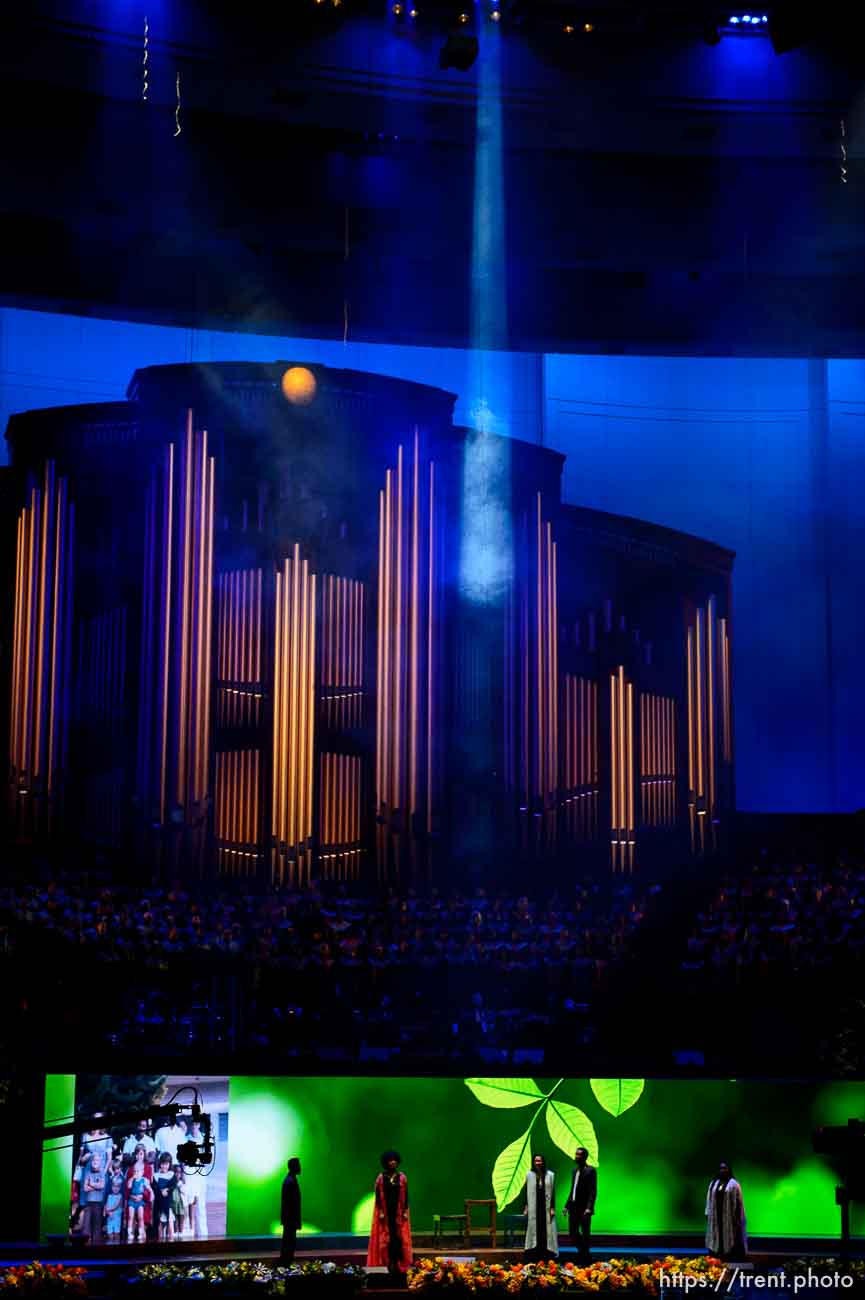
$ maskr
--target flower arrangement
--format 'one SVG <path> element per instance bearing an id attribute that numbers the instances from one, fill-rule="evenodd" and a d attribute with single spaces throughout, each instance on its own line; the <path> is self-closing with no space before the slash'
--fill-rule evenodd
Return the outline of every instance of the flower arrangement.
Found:
<path id="1" fill-rule="evenodd" d="M 801 1257 L 794 1260 L 785 1260 L 784 1269 L 787 1276 L 798 1276 L 813 1280 L 806 1285 L 826 1289 L 819 1282 L 820 1277 L 830 1275 L 833 1279 L 841 1275 L 852 1277 L 852 1285 L 844 1284 L 844 1289 L 847 1294 L 858 1294 L 865 1290 L 865 1259 L 836 1257 Z"/>
<path id="2" fill-rule="evenodd" d="M 0 1270 L 0 1293 L 11 1293 L 22 1295 L 65 1292 L 70 1295 L 87 1295 L 86 1271 L 84 1268 L 45 1264 L 37 1260 L 28 1264 L 12 1266 Z"/>
<path id="3" fill-rule="evenodd" d="M 718 1260 L 708 1256 L 685 1259 L 668 1257 L 642 1262 L 625 1259 L 600 1260 L 582 1268 L 572 1263 L 504 1264 L 436 1258 L 419 1260 L 409 1272 L 408 1287 L 416 1291 L 453 1288 L 469 1292 L 493 1290 L 513 1295 L 538 1290 L 605 1292 L 630 1290 L 653 1296 L 660 1294 L 662 1274 L 674 1272 L 713 1283 L 723 1276 L 725 1266 Z"/>
<path id="4" fill-rule="evenodd" d="M 132 1286 L 158 1289 L 201 1286 L 222 1286 L 228 1293 L 254 1289 L 257 1294 L 270 1295 L 297 1294 L 298 1280 L 323 1284 L 340 1284 L 341 1289 L 358 1289 L 365 1283 L 365 1270 L 358 1266 L 317 1259 L 285 1265 L 272 1265 L 252 1260 L 205 1263 L 200 1265 L 156 1263 L 143 1265 L 129 1281 Z"/>

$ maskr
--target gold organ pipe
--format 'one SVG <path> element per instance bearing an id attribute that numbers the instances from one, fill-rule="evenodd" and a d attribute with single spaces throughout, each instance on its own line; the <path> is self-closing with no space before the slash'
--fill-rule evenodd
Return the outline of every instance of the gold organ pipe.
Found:
<path id="1" fill-rule="evenodd" d="M 565 786 L 569 791 L 572 786 L 572 755 L 571 750 L 572 740 L 575 730 L 574 715 L 572 697 L 572 678 L 566 674 L 565 679 L 565 744 L 564 767 L 564 780 Z"/>
<path id="2" fill-rule="evenodd" d="M 273 703 L 271 806 L 271 827 L 276 842 L 275 849 L 278 862 L 279 856 L 279 843 L 281 836 L 280 809 L 280 793 L 281 789 L 280 766 L 282 747 L 280 679 L 283 655 L 281 630 L 282 624 L 282 576 L 277 569 L 275 576 L 274 607 Z"/>
<path id="3" fill-rule="evenodd" d="M 537 687 L 540 705 L 537 709 L 536 738 L 536 784 L 535 795 L 539 797 L 543 795 L 542 777 L 544 748 L 543 669 L 543 604 L 542 593 L 543 571 L 541 494 L 537 493 L 537 534 L 536 545 L 537 551 L 536 614 L 536 659 Z"/>
<path id="4" fill-rule="evenodd" d="M 377 625 L 376 654 L 376 815 L 384 796 L 382 755 L 383 751 L 383 661 L 384 621 L 383 614 L 385 594 L 384 575 L 384 493 L 379 490 L 379 527 Z"/>
<path id="5" fill-rule="evenodd" d="M 52 471 L 52 495 L 55 501 L 54 540 L 53 597 L 52 601 L 50 683 L 48 704 L 46 786 L 49 795 L 53 793 L 55 714 L 58 686 L 58 653 L 59 629 L 62 612 L 60 605 L 65 585 L 72 578 L 64 562 L 63 549 L 67 499 L 64 479 L 55 485 Z"/>
<path id="6" fill-rule="evenodd" d="M 287 603 L 290 618 L 287 647 L 288 673 L 288 773 L 287 788 L 288 800 L 287 837 L 286 842 L 289 849 L 297 844 L 297 802 L 299 763 L 298 700 L 300 610 L 300 547 L 295 543 L 292 560 L 289 565 L 290 581 L 290 596 Z"/>
<path id="7" fill-rule="evenodd" d="M 395 564 L 394 597 L 395 603 L 394 636 L 395 645 L 393 678 L 394 684 L 393 766 L 392 777 L 392 808 L 402 808 L 403 688 L 403 613 L 404 595 L 403 552 L 404 546 L 403 533 L 404 521 L 403 504 L 403 446 L 399 445 L 397 457 L 397 488 L 394 524 Z"/>
<path id="8" fill-rule="evenodd" d="M 694 636 L 693 629 L 689 627 L 687 631 L 687 690 L 688 712 L 688 772 L 689 790 L 694 796 L 696 793 L 694 740 L 695 736 L 693 667 L 694 659 Z"/>
<path id="9" fill-rule="evenodd" d="M 551 595 L 552 647 L 552 688 L 553 710 L 553 742 L 552 746 L 553 766 L 552 795 L 556 797 L 559 784 L 558 759 L 559 751 L 559 676 L 558 653 L 558 556 L 557 543 L 552 543 L 552 591 Z"/>
<path id="10" fill-rule="evenodd" d="M 346 580 L 346 620 L 344 636 L 345 654 L 344 686 L 349 697 L 346 713 L 349 726 L 350 724 L 352 706 L 351 699 L 351 691 L 353 687 L 354 669 L 354 636 L 356 595 L 355 591 L 356 583 L 352 580 Z"/>
<path id="11" fill-rule="evenodd" d="M 254 753 L 253 784 L 253 816 L 251 840 L 257 844 L 258 839 L 258 830 L 260 823 L 260 751 L 256 750 Z"/>
<path id="12" fill-rule="evenodd" d="M 224 572 L 218 576 L 217 583 L 218 605 L 218 666 L 220 679 L 224 681 L 227 677 L 226 668 L 225 637 L 225 595 L 227 576 Z"/>
<path id="13" fill-rule="evenodd" d="M 366 588 L 363 583 L 359 582 L 358 587 L 359 606 L 358 619 L 357 648 L 357 662 L 356 685 L 362 689 L 365 683 L 364 666 L 364 644 L 366 611 L 365 592 Z"/>
<path id="14" fill-rule="evenodd" d="M 703 640 L 702 627 L 703 613 L 702 609 L 697 609 L 695 644 L 695 681 L 696 699 L 695 703 L 696 725 L 697 789 L 698 796 L 703 796 L 705 791 L 704 777 L 705 767 L 703 732 Z"/>
<path id="15" fill-rule="evenodd" d="M 625 742 L 626 734 L 625 711 L 625 695 L 624 668 L 620 667 L 618 673 L 618 708 L 619 730 L 619 763 L 618 767 L 620 783 L 619 803 L 620 821 L 620 829 L 626 829 L 627 809 L 625 777 Z"/>
<path id="16" fill-rule="evenodd" d="M 189 607 L 189 557 L 191 545 L 191 513 L 190 490 L 192 474 L 192 410 L 187 413 L 187 427 L 184 454 L 184 468 L 182 480 L 181 553 L 180 560 L 179 594 L 181 622 L 180 675 L 179 689 L 180 693 L 177 766 L 175 801 L 181 805 L 184 801 L 184 793 L 186 782 L 186 724 L 188 715 Z"/>
<path id="17" fill-rule="evenodd" d="M 261 661 L 262 645 L 262 593 L 263 573 L 260 567 L 256 572 L 256 601 L 255 624 L 255 681 L 260 684 L 262 675 Z"/>
<path id="18" fill-rule="evenodd" d="M 309 839 L 312 833 L 313 773 L 314 731 L 315 667 L 316 643 L 316 623 L 315 616 L 317 581 L 316 575 L 312 574 L 310 578 L 309 625 L 309 634 L 310 642 L 307 666 L 307 716 L 306 791 L 307 824 L 305 830 L 305 838 Z"/>
<path id="19" fill-rule="evenodd" d="M 409 816 L 415 816 L 418 804 L 418 773 L 417 768 L 419 729 L 418 705 L 419 687 L 418 677 L 419 661 L 419 509 L 420 484 L 419 473 L 419 441 L 417 428 L 415 428 L 413 462 L 411 548 L 411 592 L 410 597 L 411 609 L 409 703 Z"/>
<path id="20" fill-rule="evenodd" d="M 17 780 L 20 774 L 20 756 L 18 740 L 19 729 L 18 724 L 22 623 L 21 613 L 22 601 L 22 562 L 24 513 L 20 512 L 17 523 L 15 595 L 13 629 L 12 686 L 10 705 L 10 754 Z"/>
<path id="21" fill-rule="evenodd" d="M 552 526 L 547 522 L 547 613 L 548 703 L 549 714 L 547 798 L 553 800 L 557 785 L 557 725 L 556 628 L 555 608 L 556 592 L 556 549 L 552 539 Z"/>
<path id="22" fill-rule="evenodd" d="M 298 661 L 297 692 L 298 727 L 297 738 L 298 747 L 297 814 L 297 823 L 293 842 L 299 845 L 305 837 L 306 813 L 306 780 L 307 724 L 306 704 L 307 692 L 307 660 L 309 652 L 308 625 L 308 606 L 309 584 L 308 563 L 304 559 L 300 564 L 300 604 L 299 615 L 300 641 Z"/>
<path id="23" fill-rule="evenodd" d="M 346 756 L 341 756 L 340 767 L 340 818 L 341 822 L 340 833 L 340 843 L 344 845 L 350 840 L 349 827 L 349 773 L 350 759 Z"/>
<path id="24" fill-rule="evenodd" d="M 427 750 L 427 831 L 431 834 L 433 823 L 433 697 L 434 675 L 434 627 L 435 547 L 435 464 L 430 462 L 429 494 L 429 547 L 428 570 L 427 653 L 427 703 L 426 712 L 427 734 L 426 738 Z"/>
<path id="25" fill-rule="evenodd" d="M 201 461 L 197 477 L 197 491 L 199 498 L 199 525 L 196 594 L 197 612 L 195 650 L 195 761 L 192 797 L 196 802 L 203 797 L 204 785 L 206 708 L 205 704 L 207 681 L 205 676 L 207 652 L 206 645 L 207 607 L 207 524 L 209 516 L 209 476 L 207 472 L 206 443 L 206 432 L 201 435 Z"/>
<path id="26" fill-rule="evenodd" d="M 275 621 L 274 672 L 274 746 L 273 765 L 274 793 L 273 798 L 274 824 L 280 879 L 283 871 L 283 855 L 286 843 L 285 810 L 287 797 L 286 782 L 287 745 L 286 674 L 287 647 L 286 640 L 286 621 L 288 578 L 288 565 L 284 562 L 282 572 L 277 571 L 275 582 Z"/>
<path id="27" fill-rule="evenodd" d="M 715 668 L 714 664 L 715 650 L 715 597 L 710 597 L 708 602 L 707 617 L 706 668 L 707 741 L 708 767 L 708 795 L 709 815 L 713 817 L 716 803 L 715 792 Z"/>
<path id="28" fill-rule="evenodd" d="M 32 782 L 30 713 L 33 685 L 32 681 L 33 665 L 32 645 L 33 631 L 33 580 L 36 558 L 34 554 L 34 540 L 38 519 L 37 490 L 32 488 L 30 498 L 30 507 L 27 524 L 26 592 L 25 615 L 24 656 L 22 662 L 24 691 L 21 710 L 22 768 L 27 770 L 28 780 Z"/>
<path id="29" fill-rule="evenodd" d="M 174 504 L 175 448 L 173 442 L 167 446 L 163 498 L 164 523 L 163 534 L 162 581 L 164 596 L 162 615 L 162 642 L 160 658 L 161 689 L 160 712 L 160 760 L 159 813 L 160 821 L 164 822 L 167 790 L 168 697 L 169 693 L 169 658 L 171 646 L 171 621 L 172 617 Z M 156 491 L 154 491 L 154 525 L 156 517 Z"/>
<path id="30" fill-rule="evenodd" d="M 611 733 L 611 779 L 612 825 L 614 830 L 618 832 L 619 826 L 618 779 L 618 729 L 616 677 L 614 673 L 610 679 Z"/>
<path id="31" fill-rule="evenodd" d="M 547 806 L 552 787 L 553 755 L 553 701 L 552 696 L 553 684 L 552 661 L 552 547 L 551 526 L 548 521 L 545 528 L 545 577 L 544 588 L 545 662 L 544 666 L 545 674 L 541 696 L 542 704 L 546 711 L 545 728 L 545 757 L 544 780 L 542 793 L 545 807 Z"/>
<path id="32" fill-rule="evenodd" d="M 388 468 L 385 483 L 385 603 L 383 635 L 383 670 L 382 693 L 384 706 L 383 727 L 383 797 L 389 813 L 392 809 L 391 778 L 392 753 L 391 748 L 391 693 L 393 677 L 391 666 L 392 595 L 391 572 L 393 520 L 393 472 Z"/>
<path id="33" fill-rule="evenodd" d="M 207 795 L 208 785 L 207 781 L 210 744 L 212 649 L 212 592 L 213 570 L 213 534 L 215 507 L 215 460 L 208 457 L 207 512 L 207 532 L 205 558 L 204 593 L 205 604 L 204 637 L 204 662 L 203 685 L 204 712 L 202 733 L 201 784 L 199 797 L 203 799 Z"/>
<path id="34" fill-rule="evenodd" d="M 44 662 L 48 541 L 48 531 L 53 495 L 53 475 L 51 461 L 45 467 L 41 525 L 41 540 L 39 545 L 36 646 L 36 668 L 35 672 L 36 684 L 33 702 L 34 726 L 33 759 L 33 776 L 42 775 L 41 764 L 41 746 L 43 687 L 45 668 Z M 55 582 L 58 573 L 55 569 Z"/>
<path id="35" fill-rule="evenodd" d="M 627 683 L 627 704 L 626 721 L 627 725 L 626 744 L 626 783 L 628 803 L 628 831 L 629 839 L 633 838 L 635 825 L 634 812 L 634 782 L 633 778 L 634 764 L 633 719 L 633 684 Z"/>
<path id="36" fill-rule="evenodd" d="M 200 638 L 203 615 L 201 582 L 203 530 L 203 487 L 201 467 L 198 463 L 193 445 L 193 471 L 191 487 L 193 505 L 190 529 L 191 537 L 188 593 L 194 601 L 190 622 L 189 651 L 189 702 L 188 715 L 184 716 L 182 725 L 186 726 L 189 747 L 187 777 L 182 802 L 186 803 L 190 798 L 195 799 L 197 791 L 200 743 L 201 687 Z"/>

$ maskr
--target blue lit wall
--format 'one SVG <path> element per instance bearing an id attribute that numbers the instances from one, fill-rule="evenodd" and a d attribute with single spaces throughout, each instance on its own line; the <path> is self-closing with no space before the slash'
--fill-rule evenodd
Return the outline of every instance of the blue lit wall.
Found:
<path id="1" fill-rule="evenodd" d="M 851 810 L 865 805 L 865 687 L 860 662 L 865 594 L 865 502 L 862 494 L 865 428 L 865 362 L 565 356 L 495 353 L 483 357 L 483 388 L 494 431 L 548 444 L 567 454 L 565 494 L 569 501 L 651 520 L 711 539 L 738 552 L 734 578 L 735 695 L 738 806 L 746 811 Z M 0 313 L 0 429 L 11 413 L 36 407 L 121 398 L 134 368 L 150 364 L 228 359 L 304 358 L 437 384 L 461 395 L 455 418 L 472 424 L 472 359 L 466 351 L 373 344 L 352 344 L 170 328 L 3 309 Z"/>
<path id="2" fill-rule="evenodd" d="M 862 635 L 865 588 L 861 563 L 865 508 L 856 485 L 863 482 L 865 419 L 865 363 L 776 359 L 591 357 L 553 356 L 546 362 L 546 436 L 549 444 L 567 453 L 565 490 L 568 500 L 645 519 L 706 537 L 737 552 L 734 580 L 735 713 L 738 808 L 761 811 L 851 810 L 865 805 L 865 760 L 861 738 L 865 715 L 865 688 L 855 659 Z"/>

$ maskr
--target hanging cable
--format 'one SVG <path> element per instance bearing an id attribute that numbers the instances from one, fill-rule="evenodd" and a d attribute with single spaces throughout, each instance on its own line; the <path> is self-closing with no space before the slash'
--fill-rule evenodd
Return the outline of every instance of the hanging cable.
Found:
<path id="1" fill-rule="evenodd" d="M 142 68 L 143 81 L 142 90 L 142 101 L 146 102 L 148 98 L 149 80 L 148 66 L 149 54 L 149 26 L 147 17 L 145 14 L 144 21 L 143 51 Z"/>

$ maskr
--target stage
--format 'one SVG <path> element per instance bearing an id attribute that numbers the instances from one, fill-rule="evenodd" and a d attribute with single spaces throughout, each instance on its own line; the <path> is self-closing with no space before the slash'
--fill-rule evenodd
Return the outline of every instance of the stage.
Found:
<path id="1" fill-rule="evenodd" d="M 280 1237 L 271 1235 L 222 1237 L 89 1247 L 54 1236 L 43 1242 L 32 1241 L 0 1243 L 0 1268 L 34 1259 L 102 1269 L 126 1269 L 146 1263 L 169 1262 L 175 1264 L 225 1261 L 233 1259 L 277 1261 L 280 1249 Z M 593 1238 L 592 1261 L 620 1258 L 656 1259 L 671 1255 L 690 1258 L 706 1253 L 702 1236 L 682 1233 L 652 1236 L 599 1234 Z M 748 1265 L 757 1270 L 776 1268 L 782 1261 L 810 1257 L 832 1257 L 840 1253 L 839 1239 L 823 1237 L 752 1237 L 749 1242 Z M 522 1241 L 493 1248 L 480 1239 L 487 1234 L 477 1234 L 474 1244 L 468 1248 L 457 1235 L 435 1242 L 431 1234 L 413 1234 L 414 1258 L 445 1256 L 449 1259 L 521 1262 L 523 1253 Z M 299 1239 L 297 1261 L 324 1259 L 340 1264 L 362 1264 L 366 1261 L 367 1238 L 364 1234 L 310 1234 Z M 865 1238 L 853 1238 L 851 1256 L 865 1258 Z M 564 1244 L 558 1254 L 560 1264 L 576 1260 L 576 1251 Z"/>

